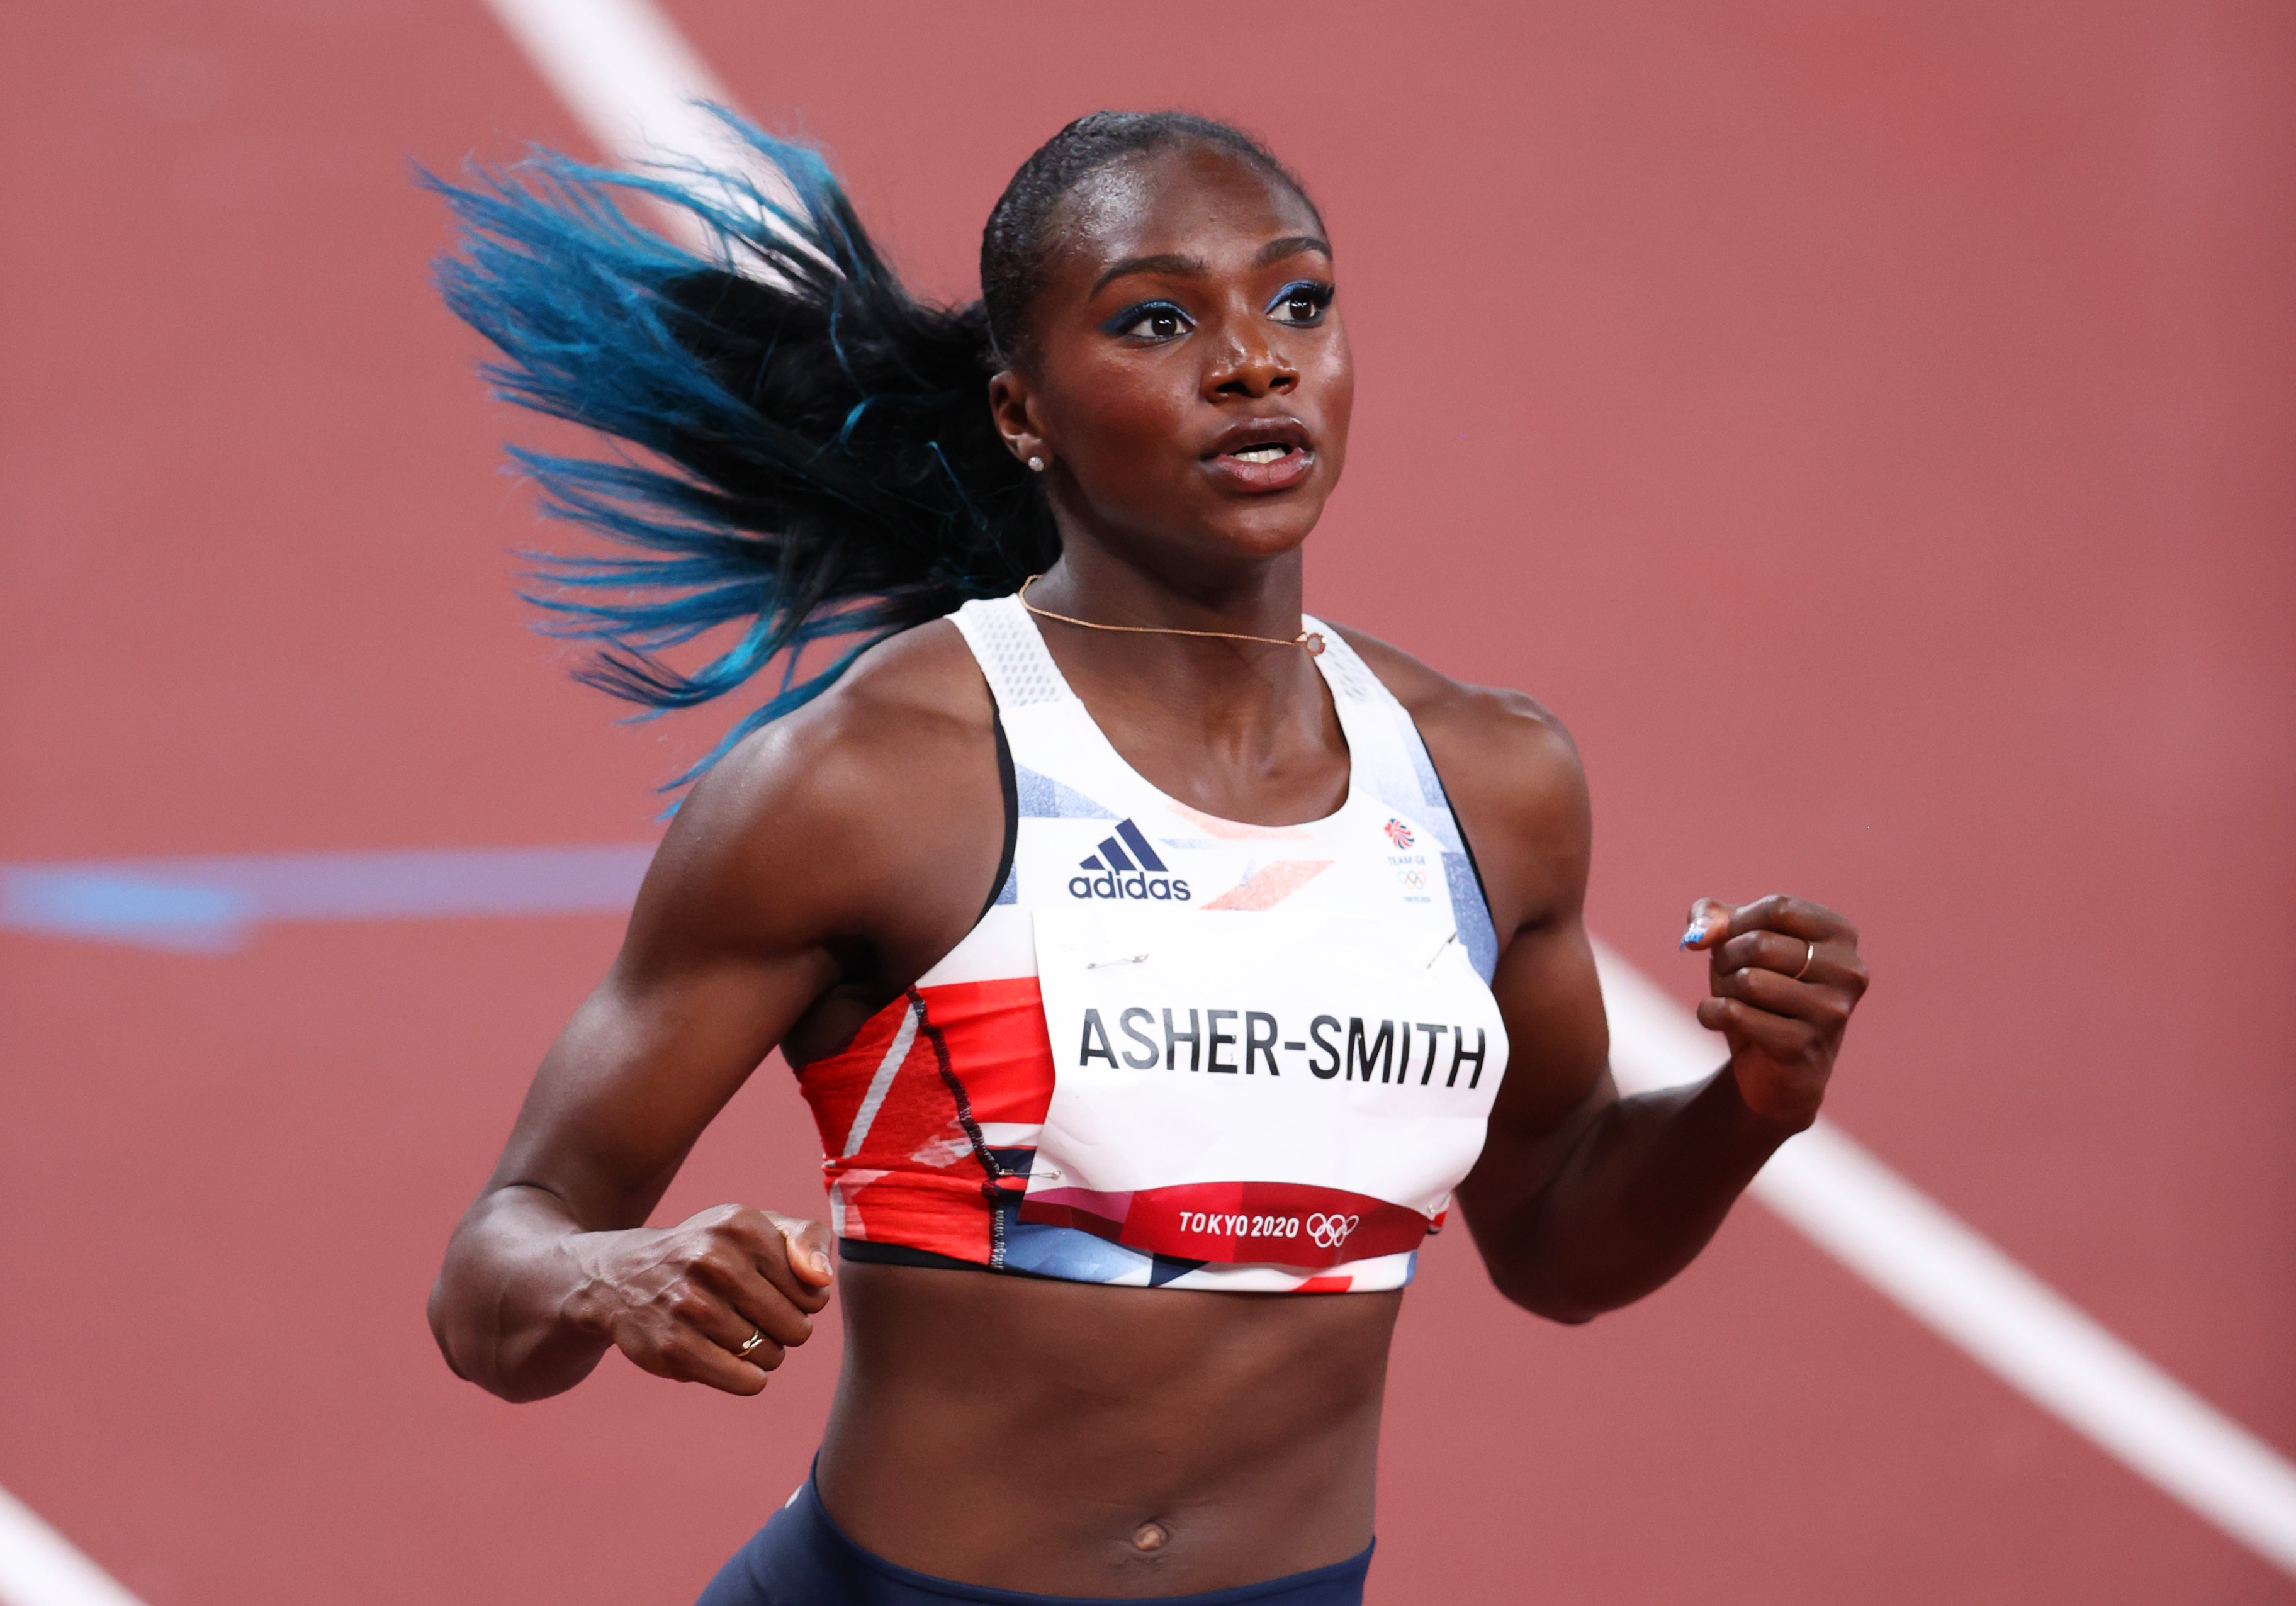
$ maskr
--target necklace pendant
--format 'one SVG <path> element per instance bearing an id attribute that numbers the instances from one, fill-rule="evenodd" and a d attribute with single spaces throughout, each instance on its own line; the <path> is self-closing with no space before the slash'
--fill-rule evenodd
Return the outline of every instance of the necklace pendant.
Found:
<path id="1" fill-rule="evenodd" d="M 1324 650 L 1325 645 L 1324 639 L 1320 632 L 1307 632 L 1300 638 L 1300 643 L 1311 658 L 1320 656 Z"/>

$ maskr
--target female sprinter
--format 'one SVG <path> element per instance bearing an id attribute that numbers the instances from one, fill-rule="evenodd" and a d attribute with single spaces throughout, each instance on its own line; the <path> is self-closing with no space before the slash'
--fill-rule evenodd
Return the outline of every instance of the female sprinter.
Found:
<path id="1" fill-rule="evenodd" d="M 658 709 L 720 695 L 780 655 L 780 689 L 702 767 L 646 878 L 620 955 L 544 1061 L 496 1173 L 452 1237 L 430 1312 L 454 1370 L 513 1401 L 572 1388 L 611 1347 L 657 1375 L 754 1396 L 841 1283 L 845 1367 L 812 1479 L 709 1586 L 705 1602 L 1358 1602 L 1370 1556 L 1383 1367 L 1414 1250 L 1456 1198 L 1495 1284 L 1531 1313 L 1574 1323 L 1649 1293 L 1692 1259 L 1768 1153 L 1813 1119 L 1865 972 L 1846 922 L 1798 898 L 1695 905 L 1685 944 L 1706 949 L 1727 1066 L 1694 1088 L 1620 1100 L 1606 1068 L 1606 1019 L 1582 919 L 1590 807 L 1570 738 L 1527 698 L 1460 685 L 1374 638 L 1302 616 L 1302 547 L 1342 471 L 1354 382 L 1328 230 L 1297 180 L 1246 135 L 1192 116 L 1096 113 L 1068 127 L 1023 164 L 986 225 L 980 306 L 928 308 L 898 289 L 816 156 L 750 133 L 797 200 L 721 209 L 728 187 L 626 177 L 539 157 L 538 179 L 447 189 L 469 231 L 446 292 L 504 355 L 494 377 L 516 399 L 633 442 L 655 462 L 526 458 L 556 508 L 631 545 L 629 555 L 558 561 L 560 619 L 607 643 L 592 677 Z M 824 1142 L 829 1223 L 728 1203 L 666 1228 L 645 1224 L 696 1136 L 776 1046 L 792 1068 Z M 621 220 L 614 185 L 689 208 L 719 246 L 693 256 Z M 728 623 L 739 642 L 690 676 L 656 653 Z M 805 676 L 797 653 L 839 636 L 858 644 Z"/>

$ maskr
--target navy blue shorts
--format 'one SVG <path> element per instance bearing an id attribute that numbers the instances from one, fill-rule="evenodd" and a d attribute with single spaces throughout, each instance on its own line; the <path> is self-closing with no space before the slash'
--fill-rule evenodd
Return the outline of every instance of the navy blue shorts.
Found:
<path id="1" fill-rule="evenodd" d="M 1126 1602 L 1015 1592 L 942 1580 L 890 1562 L 860 1547 L 840 1530 L 826 1513 L 810 1476 L 793 1499 L 733 1556 L 702 1593 L 696 1606 L 947 1606 L 948 1602 L 979 1602 L 999 1606 L 1360 1606 L 1372 1551 L 1332 1565 L 1242 1587 Z"/>

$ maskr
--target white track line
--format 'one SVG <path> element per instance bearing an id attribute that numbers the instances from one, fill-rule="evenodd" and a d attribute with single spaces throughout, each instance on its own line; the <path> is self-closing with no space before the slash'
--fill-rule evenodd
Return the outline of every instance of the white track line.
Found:
<path id="1" fill-rule="evenodd" d="M 0 1599 L 13 1606 L 144 1606 L 141 1602 L 20 1501 L 0 1488 Z"/>
<path id="2" fill-rule="evenodd" d="M 1926 1324 L 2142 1475 L 2287 1570 L 2296 1573 L 2296 1467 L 2135 1351 L 1825 1120 L 1775 1154 L 1751 1186 L 1754 1196 Z M 1616 1074 L 1623 1091 L 1640 1092 L 1688 1082 L 1710 1073 L 1717 1061 L 1716 1042 L 1684 1008 L 1614 954 L 1597 945 Z"/>
<path id="3" fill-rule="evenodd" d="M 791 194 L 780 173 L 697 102 L 734 106 L 733 97 L 666 15 L 643 0 L 485 0 L 489 9 L 599 148 L 629 166 L 642 166 L 665 156 L 694 160 L 741 173 L 775 200 L 788 201 Z M 710 246 L 689 214 L 667 206 L 660 211 L 678 239 L 704 250 Z M 739 210 L 751 210 L 739 193 L 725 189 L 711 197 Z"/>
<path id="4" fill-rule="evenodd" d="M 733 105 L 732 96 L 668 18 L 651 5 L 622 0 L 488 0 L 488 7 L 599 148 L 624 160 L 640 160 L 654 149 L 716 157 L 726 143 L 723 127 L 695 102 Z"/>
<path id="5" fill-rule="evenodd" d="M 1787 1145 L 1754 1184 L 1756 1196 L 1926 1324 L 2159 1487 L 2292 1573 L 2296 1573 L 2296 1468 L 2150 1364 L 1828 1124 Z M 611 152 L 628 152 L 626 130 L 636 127 L 655 143 L 700 155 L 725 149 L 722 131 L 703 129 L 703 144 L 680 146 L 677 102 L 701 97 L 732 104 L 726 91 L 650 0 L 487 0 L 577 117 Z M 1678 1005 L 1605 950 L 1602 963 L 1621 1083 L 1637 1088 L 1677 1084 L 1707 1073 L 1715 1062 L 1715 1044 Z"/>

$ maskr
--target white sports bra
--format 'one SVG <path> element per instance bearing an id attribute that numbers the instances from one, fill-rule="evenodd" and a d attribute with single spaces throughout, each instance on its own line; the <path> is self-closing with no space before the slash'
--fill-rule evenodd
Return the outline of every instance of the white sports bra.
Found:
<path id="1" fill-rule="evenodd" d="M 1325 819 L 1268 827 L 1217 819 L 1162 793 L 1124 762 L 1062 678 L 1028 611 L 1013 597 L 966 604 L 953 618 L 988 679 L 1004 737 L 1010 863 L 994 901 L 964 939 L 838 1053 L 806 1066 L 800 1079 L 822 1131 L 834 1225 L 849 1258 L 927 1261 L 1110 1283 L 1266 1291 L 1332 1291 L 1398 1287 L 1479 1152 L 1508 1050 L 1490 984 L 1497 942 L 1473 864 L 1410 716 L 1334 631 L 1308 619 L 1351 760 L 1347 800 Z"/>

